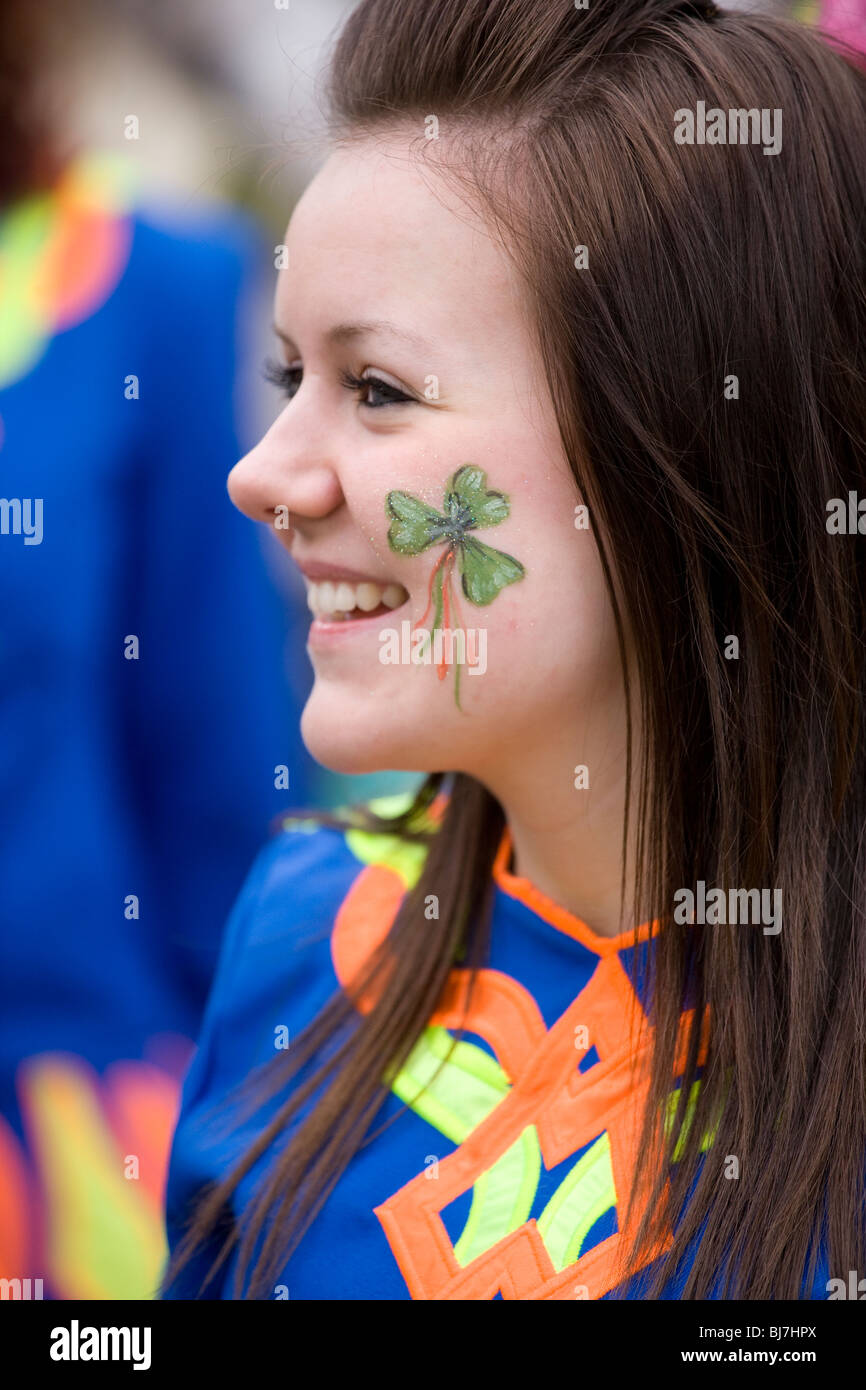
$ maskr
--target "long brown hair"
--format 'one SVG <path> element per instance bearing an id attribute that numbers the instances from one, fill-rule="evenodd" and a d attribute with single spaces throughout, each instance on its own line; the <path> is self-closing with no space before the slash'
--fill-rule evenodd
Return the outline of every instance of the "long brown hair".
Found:
<path id="1" fill-rule="evenodd" d="M 649 1093 L 633 1193 L 644 1192 L 623 1275 L 642 1268 L 670 1225 L 674 1243 L 642 1291 L 649 1298 L 679 1269 L 685 1297 L 796 1298 L 824 1240 L 833 1274 L 864 1267 L 866 1137 L 866 745 L 864 741 L 864 564 L 860 537 L 827 534 L 827 501 L 865 488 L 866 260 L 866 78 L 814 34 L 785 21 L 670 0 L 592 0 L 585 12 L 559 0 L 362 0 L 337 43 L 329 84 L 335 135 L 343 140 L 440 119 L 440 146 L 453 140 L 455 174 L 500 231 L 523 274 L 565 450 L 592 517 L 620 631 L 636 635 L 635 669 L 624 674 L 642 729 L 636 773 L 636 901 L 654 905 L 660 926 L 650 977 L 654 1030 Z M 210 1271 L 239 1243 L 233 1297 L 268 1297 L 275 1277 L 365 1137 L 387 1091 L 384 1079 L 406 1056 L 433 1012 L 456 958 L 473 969 L 486 955 L 490 872 L 504 819 L 496 799 L 470 776 L 456 775 L 419 884 L 407 895 L 371 972 L 379 975 L 378 1005 L 362 1018 L 340 992 L 286 1054 L 254 1077 L 253 1103 L 285 1093 L 277 1114 L 235 1170 L 205 1196 L 165 1278 L 167 1284 L 216 1226 L 239 1181 L 310 1100 L 313 1104 Z M 677 925 L 674 894 L 698 883 L 781 888 L 785 922 L 778 936 L 732 926 Z M 782 147 L 675 143 L 675 111 L 708 107 L 782 110 Z M 437 773 L 389 832 L 418 835 L 443 776 Z M 677 1074 L 682 1099 L 670 1129 L 658 1122 Z M 676 1063 L 681 1012 L 691 1005 L 683 1068 Z M 426 920 L 422 905 L 432 891 L 440 897 L 439 922 Z M 708 1010 L 709 1047 L 701 1067 L 699 1029 Z M 587 246 L 587 268 L 575 269 L 575 246 Z M 727 1157 L 738 1157 L 740 1180 L 727 1179 Z M 690 1123 L 684 1101 L 701 1075 Z M 715 1140 L 702 1162 L 703 1135 Z"/>

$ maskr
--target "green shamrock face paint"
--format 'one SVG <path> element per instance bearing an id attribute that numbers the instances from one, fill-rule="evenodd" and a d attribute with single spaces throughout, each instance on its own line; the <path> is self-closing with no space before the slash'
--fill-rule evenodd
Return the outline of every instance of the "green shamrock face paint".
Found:
<path id="1" fill-rule="evenodd" d="M 468 533 L 495 525 L 509 517 L 510 502 L 504 493 L 487 489 L 486 472 L 473 465 L 463 465 L 446 484 L 443 514 L 405 491 L 390 491 L 386 499 L 386 512 L 392 519 L 387 539 L 392 550 L 402 555 L 416 555 L 439 544 L 445 547 L 431 574 L 426 611 L 415 628 L 424 627 L 432 606 L 433 616 L 428 642 L 439 628 L 451 629 L 453 616 L 457 618 L 457 628 L 465 630 L 452 582 L 455 566 L 460 573 L 463 593 L 473 605 L 488 606 L 504 587 L 523 578 L 525 573 L 523 565 L 511 556 L 487 545 Z M 460 660 L 455 663 L 455 700 L 459 709 Z M 438 666 L 439 679 L 446 677 L 444 657 Z"/>

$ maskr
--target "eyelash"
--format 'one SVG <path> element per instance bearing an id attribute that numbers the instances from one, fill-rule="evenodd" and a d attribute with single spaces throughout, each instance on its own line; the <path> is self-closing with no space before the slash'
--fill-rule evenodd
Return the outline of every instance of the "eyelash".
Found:
<path id="1" fill-rule="evenodd" d="M 359 402 L 373 409 L 406 403 L 412 403 L 412 398 L 398 388 L 374 376 L 360 377 L 343 369 L 340 373 L 340 382 L 343 387 L 356 393 L 363 390 L 375 389 L 388 398 L 375 405 L 369 401 Z M 297 374 L 302 372 L 302 367 L 290 366 L 268 359 L 265 363 L 263 371 L 265 379 L 279 387 L 288 399 L 292 399 L 294 393 L 292 387 L 299 388 L 300 382 L 296 380 Z"/>

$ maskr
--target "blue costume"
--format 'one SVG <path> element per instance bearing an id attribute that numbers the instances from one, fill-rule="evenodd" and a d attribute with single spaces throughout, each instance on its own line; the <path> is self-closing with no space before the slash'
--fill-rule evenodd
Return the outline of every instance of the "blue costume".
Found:
<path id="1" fill-rule="evenodd" d="M 616 938 L 603 938 L 509 870 L 510 836 L 505 831 L 495 863 L 491 951 L 464 1013 L 466 972 L 454 968 L 438 1008 L 396 1077 L 366 1143 L 357 1151 L 277 1279 L 271 1297 L 320 1300 L 483 1299 L 562 1300 L 607 1298 L 615 1290 L 621 1214 L 638 1144 L 641 1096 L 632 1066 L 638 1034 L 650 1024 L 636 993 L 654 942 L 651 927 Z M 257 1138 L 282 1096 L 226 1132 L 222 1113 L 238 1085 L 302 1030 L 386 934 L 405 893 L 418 879 L 426 849 L 389 835 L 287 822 L 284 831 L 260 855 L 232 915 L 196 1055 L 186 1079 L 170 1165 L 167 1218 L 171 1248 L 176 1252 L 203 1189 L 224 1179 Z M 168 1298 L 232 1298 L 238 1248 L 206 1282 L 225 1233 L 207 1242 L 165 1288 Z M 231 1216 L 239 1229 L 267 1163 L 276 1156 L 273 1145 L 241 1181 L 231 1200 Z M 822 1263 L 806 1296 L 826 1298 L 827 1264 Z M 665 1297 L 678 1298 L 684 1277 L 668 1280 Z M 641 1297 L 643 1273 L 628 1286 L 629 1297 Z"/>

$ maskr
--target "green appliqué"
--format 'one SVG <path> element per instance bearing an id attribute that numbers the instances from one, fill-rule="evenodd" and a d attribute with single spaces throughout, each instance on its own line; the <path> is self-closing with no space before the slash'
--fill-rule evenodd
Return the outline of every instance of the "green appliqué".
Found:
<path id="1" fill-rule="evenodd" d="M 388 533 L 390 549 L 402 555 L 416 555 L 436 546 L 445 546 L 431 574 L 427 608 L 414 630 L 424 627 L 432 607 L 433 619 L 423 651 L 438 629 L 465 631 L 453 584 L 454 568 L 459 572 L 464 596 L 475 606 L 489 606 L 505 586 L 523 578 L 526 570 L 517 559 L 476 539 L 470 532 L 499 524 L 509 516 L 510 504 L 506 494 L 487 488 L 487 474 L 475 465 L 464 465 L 451 477 L 446 487 L 442 513 L 405 491 L 390 491 L 386 498 L 386 514 L 392 518 Z M 455 662 L 455 701 L 460 709 L 459 691 L 461 662 Z M 444 656 L 437 669 L 440 680 L 446 675 Z"/>

